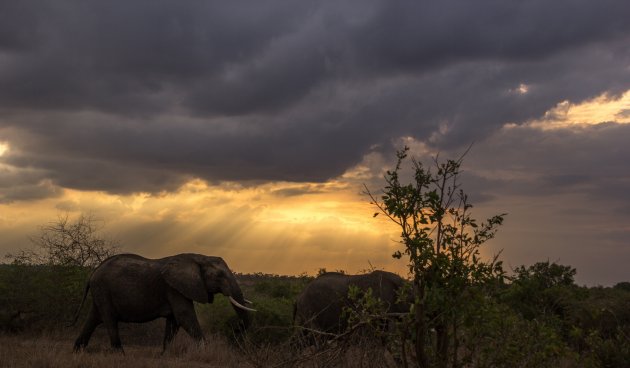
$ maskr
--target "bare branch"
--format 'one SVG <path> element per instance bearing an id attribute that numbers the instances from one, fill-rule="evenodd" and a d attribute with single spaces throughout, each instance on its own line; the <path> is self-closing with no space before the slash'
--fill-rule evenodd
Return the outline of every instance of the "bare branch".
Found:
<path id="1" fill-rule="evenodd" d="M 98 220 L 91 214 L 86 215 L 82 214 L 73 222 L 69 221 L 68 214 L 58 216 L 57 220 L 41 226 L 37 234 L 29 237 L 35 248 L 22 250 L 16 255 L 7 254 L 6 257 L 17 263 L 30 264 L 47 264 L 71 266 L 94 267 L 108 257 L 117 253 L 120 247 L 116 241 L 108 239 L 100 232 L 104 226 L 103 222 Z"/>

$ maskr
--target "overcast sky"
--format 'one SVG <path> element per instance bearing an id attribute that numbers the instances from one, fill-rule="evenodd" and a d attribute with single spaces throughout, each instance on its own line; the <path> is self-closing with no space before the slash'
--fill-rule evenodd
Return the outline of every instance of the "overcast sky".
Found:
<path id="1" fill-rule="evenodd" d="M 286 273 L 311 272 L 321 267 L 355 270 L 367 265 L 403 270 L 390 256 L 396 234 L 371 218 L 372 210 L 360 194 L 362 183 L 378 188 L 384 169 L 390 167 L 396 149 L 407 143 L 421 160 L 439 152 L 442 157 L 455 157 L 475 142 L 465 162 L 465 184 L 482 217 L 507 211 L 507 221 L 487 252 L 502 250 L 507 264 L 514 266 L 548 259 L 577 267 L 579 282 L 604 285 L 630 279 L 630 4 L 627 0 L 487 0 L 401 1 L 393 0 L 281 1 L 172 1 L 8 0 L 0 2 L 0 229 L 3 254 L 28 245 L 28 234 L 60 212 L 74 214 L 92 212 L 103 218 L 127 250 L 155 257 L 184 250 L 224 256 L 236 270 Z"/>

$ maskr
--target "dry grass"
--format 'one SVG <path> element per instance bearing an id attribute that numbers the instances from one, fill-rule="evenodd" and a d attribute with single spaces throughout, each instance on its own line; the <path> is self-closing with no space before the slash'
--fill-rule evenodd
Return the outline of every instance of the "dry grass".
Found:
<path id="1" fill-rule="evenodd" d="M 330 340 L 320 340 L 315 345 L 311 345 L 313 341 L 307 337 L 303 339 L 294 336 L 291 340 L 281 344 L 255 344 L 247 341 L 238 345 L 242 355 L 254 368 L 266 368 L 270 367 L 277 368 L 342 368 L 386 368 L 399 366 L 392 355 L 381 342 L 370 335 L 351 334 L 342 338 Z"/>
<path id="2" fill-rule="evenodd" d="M 29 337 L 23 336 L 0 336 L 0 367 L 14 368 L 23 367 L 45 368 L 54 367 L 82 368 L 129 367 L 137 368 L 162 367 L 251 367 L 232 346 L 219 336 L 209 336 L 207 344 L 198 347 L 189 337 L 183 334 L 174 341 L 165 354 L 161 354 L 161 345 L 152 346 L 130 345 L 125 345 L 125 354 L 110 351 L 104 341 L 91 341 L 90 347 L 85 352 L 77 353 L 72 352 L 73 339 L 59 336 L 45 335 Z"/>
<path id="3" fill-rule="evenodd" d="M 198 346 L 184 333 L 180 333 L 164 354 L 161 353 L 161 344 L 149 345 L 128 343 L 124 345 L 125 354 L 111 351 L 106 336 L 95 336 L 86 351 L 79 353 L 72 353 L 73 339 L 70 335 L 52 334 L 48 333 L 34 336 L 20 335 L 0 335 L 0 367 L 15 368 L 27 367 L 42 368 L 62 367 L 75 368 L 93 368 L 130 367 L 136 368 L 173 367 L 246 367 L 250 368 L 267 367 L 296 367 L 305 368 L 338 367 L 367 368 L 396 366 L 391 356 L 384 349 L 375 347 L 337 346 L 322 350 L 308 348 L 297 350 L 289 348 L 288 344 L 260 346 L 247 343 L 236 346 L 227 341 L 225 337 L 218 335 L 208 336 L 206 345 Z"/>
<path id="4" fill-rule="evenodd" d="M 335 347 L 334 346 L 323 350 L 319 350 L 312 347 L 306 348 L 300 351 L 293 351 L 277 347 L 259 348 L 253 353 L 250 352 L 246 355 L 251 365 L 257 368 L 265 368 L 269 367 L 278 368 L 387 368 L 393 368 L 398 366 L 391 354 L 381 347 L 376 347 L 354 346 Z"/>

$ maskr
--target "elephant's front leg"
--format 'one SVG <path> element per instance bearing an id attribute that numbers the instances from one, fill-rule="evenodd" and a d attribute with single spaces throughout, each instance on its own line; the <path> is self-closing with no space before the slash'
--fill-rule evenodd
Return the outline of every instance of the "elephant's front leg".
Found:
<path id="1" fill-rule="evenodd" d="M 179 325 L 175 319 L 173 315 L 166 317 L 166 322 L 164 338 L 163 343 L 163 349 L 162 353 L 164 353 L 168 345 L 170 344 L 177 333 L 179 328 Z"/>
<path id="2" fill-rule="evenodd" d="M 174 292 L 169 295 L 169 300 L 175 321 L 181 327 L 194 339 L 201 344 L 205 339 L 195 313 L 193 301 L 184 297 L 183 295 Z"/>

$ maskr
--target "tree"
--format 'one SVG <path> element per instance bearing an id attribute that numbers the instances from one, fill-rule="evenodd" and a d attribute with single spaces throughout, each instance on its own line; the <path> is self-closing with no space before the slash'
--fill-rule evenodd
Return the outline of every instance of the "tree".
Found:
<path id="1" fill-rule="evenodd" d="M 547 261 L 545 262 L 538 262 L 533 265 L 528 267 L 522 266 L 518 267 L 514 270 L 516 275 L 512 278 L 515 283 L 530 281 L 537 283 L 542 288 L 550 288 L 556 286 L 575 286 L 574 277 L 576 273 L 576 269 L 570 266 L 566 266 Z"/>
<path id="2" fill-rule="evenodd" d="M 407 258 L 415 296 L 412 327 L 415 333 L 412 337 L 419 367 L 429 367 L 434 360 L 439 367 L 446 367 L 450 361 L 453 367 L 458 367 L 458 328 L 463 322 L 466 302 L 479 286 L 502 280 L 504 273 L 497 257 L 488 262 L 481 261 L 479 250 L 480 246 L 494 237 L 498 226 L 502 224 L 505 214 L 493 216 L 481 224 L 470 215 L 472 207 L 459 182 L 460 168 L 463 158 L 441 162 L 438 157 L 434 158 L 433 171 L 412 158 L 413 179 L 406 185 L 400 179 L 403 161 L 407 158 L 409 148 L 397 152 L 397 162 L 395 168 L 385 174 L 386 185 L 379 200 L 366 186 L 366 192 L 379 211 L 373 215 L 384 214 L 400 228 L 403 249 L 392 254 L 396 258 Z M 431 342 L 433 329 L 436 338 Z"/>
<path id="3" fill-rule="evenodd" d="M 117 242 L 108 238 L 102 233 L 103 223 L 91 215 L 81 214 L 74 222 L 69 219 L 68 215 L 60 215 L 57 220 L 40 227 L 38 233 L 30 239 L 34 246 L 33 248 L 20 250 L 17 254 L 7 254 L 7 258 L 12 259 L 14 264 L 39 264 L 88 267 L 95 267 L 108 257 L 117 253 L 120 246 Z"/>
<path id="4" fill-rule="evenodd" d="M 572 322 L 566 320 L 570 311 L 580 298 L 581 291 L 574 282 L 576 268 L 546 261 L 536 263 L 528 267 L 520 266 L 514 270 L 515 274 L 510 277 L 511 283 L 502 296 L 502 300 L 528 320 L 546 318 L 559 318 L 559 322 L 566 324 L 565 329 L 569 329 Z"/>

